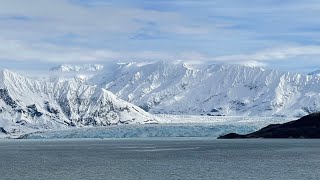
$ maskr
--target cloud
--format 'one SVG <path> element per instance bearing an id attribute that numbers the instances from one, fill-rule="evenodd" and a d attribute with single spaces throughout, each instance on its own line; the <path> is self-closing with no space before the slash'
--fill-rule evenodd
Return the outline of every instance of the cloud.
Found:
<path id="1" fill-rule="evenodd" d="M 252 54 L 246 54 L 232 55 L 215 57 L 214 60 L 221 61 L 227 61 L 225 62 L 232 61 L 249 61 L 247 60 L 254 61 L 268 61 L 281 60 L 285 60 L 299 56 L 320 55 L 320 46 L 289 46 L 287 47 L 281 47 L 263 50 Z"/>
<path id="2" fill-rule="evenodd" d="M 133 60 L 137 61 L 142 60 L 169 60 L 167 61 L 179 60 L 193 62 L 209 62 L 232 63 L 242 64 L 256 66 L 266 66 L 268 62 L 295 59 L 301 56 L 320 56 L 320 46 L 290 46 L 267 49 L 262 50 L 249 54 L 240 54 L 221 56 L 211 56 L 207 54 L 196 51 L 164 52 L 166 51 L 149 51 L 145 50 L 137 51 L 126 51 L 107 49 L 89 48 L 78 46 L 65 46 L 42 43 L 28 43 L 18 40 L 10 40 L 1 38 L 0 41 L 0 60 L 7 60 L 9 59 L 21 61 L 34 61 L 34 60 L 46 62 L 68 62 L 72 63 L 79 62 L 94 62 L 103 61 L 126 60 L 124 61 Z"/>
<path id="3" fill-rule="evenodd" d="M 9 59 L 21 61 L 28 61 L 35 60 L 45 62 L 87 62 L 111 60 L 117 59 L 129 60 L 133 59 L 138 60 L 181 60 L 197 62 L 209 62 L 236 63 L 259 66 L 271 65 L 276 60 L 284 65 L 293 66 L 298 62 L 286 64 L 286 61 L 298 58 L 314 56 L 319 57 L 320 36 L 319 30 L 320 3 L 316 0 L 305 1 L 295 0 L 250 1 L 244 0 L 207 1 L 177 0 L 152 1 L 140 0 L 112 0 L 108 1 L 98 0 L 87 1 L 83 0 L 30 0 L 26 1 L 16 0 L 2 0 L 0 8 L 0 61 Z M 312 67 L 317 61 L 307 61 L 308 66 Z"/>
<path id="4" fill-rule="evenodd" d="M 57 0 L 53 1 L 49 0 L 30 0 L 26 3 L 22 2 L 19 0 L 5 0 L 1 2 L 0 11 L 0 17 L 14 17 L 11 22 L 5 21 L 0 21 L 0 26 L 3 28 L 12 28 L 12 30 L 17 31 L 13 27 L 27 27 L 19 30 L 17 32 L 26 31 L 30 31 L 39 33 L 43 35 L 48 32 L 53 32 L 57 34 L 69 32 L 86 36 L 95 35 L 95 33 L 112 33 L 116 34 L 127 33 L 133 33 L 145 27 L 145 22 L 156 22 L 159 26 L 164 27 L 169 26 L 174 27 L 176 26 L 177 31 L 171 30 L 177 33 L 193 33 L 195 28 L 182 23 L 180 22 L 185 22 L 180 14 L 173 12 L 163 12 L 124 6 L 125 7 L 111 6 L 104 6 L 88 7 L 79 5 L 66 0 Z M 16 22 L 21 19 L 26 19 L 30 20 L 26 23 Z M 167 28 L 159 28 L 159 30 L 169 31 Z"/>
<path id="5" fill-rule="evenodd" d="M 0 59 L 6 60 L 10 59 L 20 61 L 32 61 L 37 60 L 37 61 L 60 62 L 72 62 L 79 61 L 77 62 L 90 61 L 96 61 L 100 58 L 106 58 L 117 57 L 117 54 L 113 52 L 105 50 L 101 51 L 102 50 L 92 50 L 84 48 L 78 47 L 69 47 L 57 46 L 50 44 L 28 44 L 18 40 L 10 40 L 0 39 Z"/>
<path id="6" fill-rule="evenodd" d="M 12 40 L 0 39 L 0 61 L 4 60 L 29 61 L 56 62 L 68 62 L 72 63 L 91 62 L 107 61 L 124 60 L 126 61 L 131 60 L 137 61 L 142 60 L 171 60 L 184 59 L 182 60 L 196 59 L 200 60 L 200 55 L 187 53 L 172 53 L 157 51 L 118 51 L 106 49 L 93 49 L 81 47 L 76 47 L 60 46 L 49 44 L 30 44 L 17 40 Z"/>

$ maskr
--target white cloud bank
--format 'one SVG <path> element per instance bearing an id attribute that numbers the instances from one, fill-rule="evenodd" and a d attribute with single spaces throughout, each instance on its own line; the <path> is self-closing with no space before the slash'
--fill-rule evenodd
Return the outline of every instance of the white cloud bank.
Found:
<path id="1" fill-rule="evenodd" d="M 116 1 L 112 2 L 92 1 L 85 2 L 94 5 L 89 7 L 80 3 L 86 1 L 60 0 L 2 0 L 0 8 L 0 63 L 9 60 L 22 61 L 37 61 L 55 63 L 97 62 L 115 60 L 135 61 L 144 60 L 179 60 L 197 63 L 210 62 L 235 63 L 256 66 L 268 66 L 274 61 L 286 61 L 303 56 L 320 56 L 320 45 L 310 46 L 318 43 L 308 40 L 317 40 L 319 32 L 314 27 L 318 23 L 319 1 L 302 2 L 296 1 L 281 3 L 273 2 L 221 1 L 168 1 L 162 5 L 168 6 L 170 10 L 159 10 L 161 2 L 153 1 L 154 8 L 143 8 L 144 3 L 140 1 Z M 320 63 L 314 61 L 307 66 L 320 65 Z M 285 44 L 299 44 L 301 45 L 283 46 Z M 254 53 L 253 49 L 262 49 Z M 286 37 L 291 34 L 295 36 Z"/>
<path id="2" fill-rule="evenodd" d="M 235 63 L 256 66 L 266 66 L 269 61 L 282 60 L 289 60 L 296 57 L 303 56 L 307 56 L 320 55 L 320 46 L 291 46 L 268 49 L 249 54 L 243 54 L 223 56 L 209 56 L 205 54 L 194 51 L 195 52 L 185 52 L 173 53 L 157 51 L 125 51 L 125 52 L 106 49 L 93 49 L 81 47 L 75 47 L 52 45 L 53 44 L 36 43 L 32 44 L 16 40 L 0 39 L 0 59 L 10 60 L 27 61 L 32 61 L 37 60 L 37 61 L 61 63 L 92 62 L 120 60 L 124 60 L 128 61 L 133 60 L 137 61 L 142 60 L 165 60 L 172 61 L 176 60 L 187 61 L 196 63 L 205 62 L 210 62 Z"/>
<path id="3" fill-rule="evenodd" d="M 281 47 L 263 50 L 252 54 L 246 54 L 234 55 L 222 56 L 214 58 L 215 60 L 220 61 L 245 61 L 249 60 L 256 61 L 263 61 L 278 60 L 287 59 L 299 56 L 310 55 L 320 55 L 320 46 L 289 46 L 285 47 Z"/>

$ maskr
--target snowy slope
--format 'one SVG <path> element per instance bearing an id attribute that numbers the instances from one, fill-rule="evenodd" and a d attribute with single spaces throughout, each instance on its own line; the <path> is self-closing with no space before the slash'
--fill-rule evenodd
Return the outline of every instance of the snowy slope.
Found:
<path id="1" fill-rule="evenodd" d="M 134 105 L 117 98 L 115 95 L 108 91 L 94 86 L 83 85 L 75 81 L 69 81 L 61 83 L 54 83 L 38 81 L 26 78 L 6 70 L 0 70 L 0 126 L 10 133 L 19 133 L 19 131 L 27 131 L 41 129 L 59 129 L 74 126 L 103 126 L 115 124 L 131 124 L 156 123 L 158 119 Z"/>
<path id="2" fill-rule="evenodd" d="M 257 116 L 302 116 L 320 110 L 320 76 L 309 76 L 296 73 L 284 72 L 273 70 L 266 70 L 259 67 L 254 67 L 238 65 L 217 64 L 209 65 L 195 65 L 183 63 L 170 63 L 161 61 L 153 63 L 133 63 L 119 64 L 118 67 L 99 74 L 87 80 L 89 84 L 94 84 L 107 89 L 123 99 L 133 103 L 152 113 L 175 114 L 212 115 L 234 115 Z"/>

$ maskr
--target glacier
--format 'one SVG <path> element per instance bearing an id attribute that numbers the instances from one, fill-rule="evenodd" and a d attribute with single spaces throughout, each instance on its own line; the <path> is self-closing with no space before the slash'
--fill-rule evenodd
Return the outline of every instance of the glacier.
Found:
<path id="1" fill-rule="evenodd" d="M 224 117 L 204 116 L 182 115 L 174 115 L 162 114 L 157 116 L 161 119 L 158 124 L 133 124 L 113 126 L 103 127 L 93 127 L 71 128 L 60 130 L 43 131 L 30 133 L 20 136 L 16 136 L 16 138 L 29 139 L 50 139 L 73 138 L 134 138 L 157 137 L 216 137 L 233 132 L 244 134 L 253 132 L 271 123 L 275 124 L 287 122 L 293 120 L 292 118 L 276 117 Z"/>
<path id="2" fill-rule="evenodd" d="M 124 125 L 104 127 L 100 127 L 90 128 L 86 127 L 82 128 L 75 128 L 64 130 L 52 131 L 36 132 L 24 135 L 19 137 L 21 139 L 45 139 L 86 138 L 134 138 L 157 137 L 218 137 L 218 136 L 233 132 L 241 133 L 243 134 L 252 132 L 258 129 L 254 126 L 244 125 L 237 126 L 233 125 L 217 125 L 201 123 L 199 124 L 174 124 L 140 125 Z"/>

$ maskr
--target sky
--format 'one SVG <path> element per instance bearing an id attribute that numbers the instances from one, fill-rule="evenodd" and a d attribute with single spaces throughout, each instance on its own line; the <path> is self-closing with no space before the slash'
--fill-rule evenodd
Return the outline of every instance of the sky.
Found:
<path id="1" fill-rule="evenodd" d="M 111 61 L 153 61 L 157 60 L 174 61 L 179 60 L 196 63 L 229 63 L 244 64 L 274 68 L 288 71 L 303 72 L 310 72 L 320 68 L 320 0 L 315 0 L 1 0 L 0 13 L 0 68 L 19 69 L 30 70 L 48 68 L 53 65 L 65 63 L 73 64 L 86 63 L 102 63 L 106 64 Z"/>

